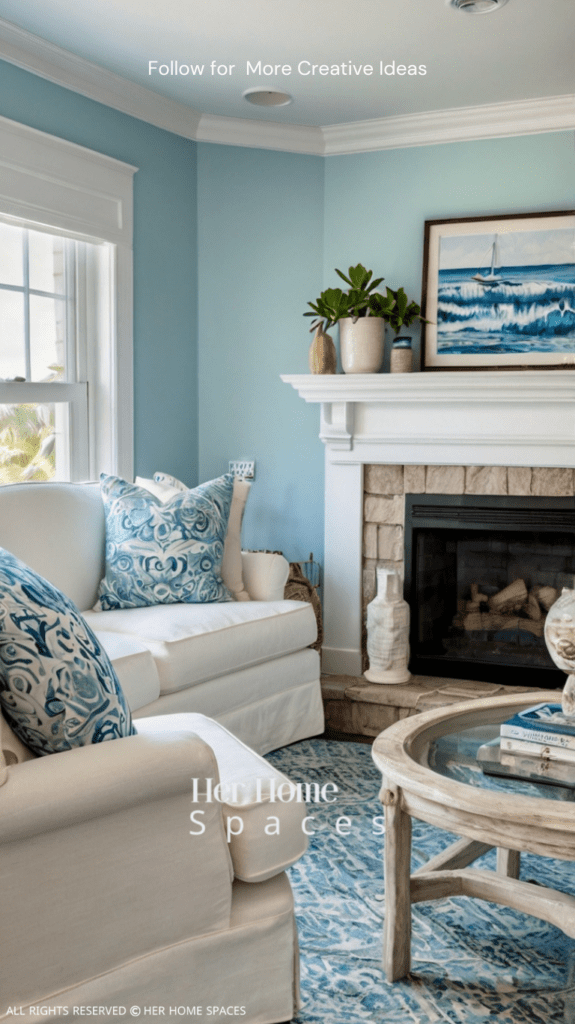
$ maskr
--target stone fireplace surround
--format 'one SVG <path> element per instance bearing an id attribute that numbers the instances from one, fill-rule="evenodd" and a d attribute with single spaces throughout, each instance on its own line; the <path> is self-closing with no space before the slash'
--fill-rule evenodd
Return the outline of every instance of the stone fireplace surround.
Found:
<path id="1" fill-rule="evenodd" d="M 321 404 L 319 437 L 325 445 L 325 514 L 323 671 L 333 675 L 358 676 L 362 673 L 362 611 L 374 592 L 377 561 L 403 561 L 403 509 L 406 493 L 574 495 L 575 476 L 575 374 L 570 369 L 545 371 L 487 371 L 357 375 L 284 375 L 281 380 L 293 386 L 304 400 Z"/>
<path id="2" fill-rule="evenodd" d="M 504 496 L 573 497 L 575 493 L 575 471 L 569 468 L 445 466 L 409 466 L 368 464 L 364 468 L 364 502 L 362 600 L 363 608 L 362 663 L 363 671 L 368 665 L 365 643 L 365 619 L 367 606 L 376 594 L 376 567 L 384 562 L 395 567 L 404 578 L 405 520 L 405 497 L 410 494 Z"/>

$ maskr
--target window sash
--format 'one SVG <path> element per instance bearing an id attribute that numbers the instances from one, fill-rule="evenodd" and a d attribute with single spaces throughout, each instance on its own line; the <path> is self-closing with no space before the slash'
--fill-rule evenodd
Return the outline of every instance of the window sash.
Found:
<path id="1" fill-rule="evenodd" d="M 85 344 L 85 333 L 77 313 L 77 287 L 78 273 L 85 263 L 87 248 L 85 244 L 60 233 L 64 247 L 64 286 L 62 292 L 41 290 L 30 286 L 29 231 L 37 229 L 24 223 L 20 224 L 16 223 L 13 218 L 5 218 L 0 211 L 0 222 L 7 223 L 20 228 L 22 232 L 22 285 L 16 285 L 0 281 L 0 290 L 22 295 L 23 301 L 24 376 L 27 382 L 32 382 L 32 353 L 30 299 L 35 296 L 54 299 L 65 304 L 65 353 L 64 357 L 65 371 L 64 379 L 71 381 L 87 378 L 77 376 L 77 343 Z M 57 237 L 53 233 L 46 231 L 53 237 Z M 86 284 L 86 274 L 82 280 Z"/>
<path id="2" fill-rule="evenodd" d="M 88 384 L 84 382 L 77 383 L 67 382 L 0 382 L 0 405 L 42 404 L 49 405 L 56 404 L 56 441 L 58 449 L 57 465 L 59 466 L 58 479 L 79 481 L 92 478 L 89 455 L 88 406 Z"/>
<path id="3" fill-rule="evenodd" d="M 56 449 L 56 480 L 85 480 L 98 474 L 100 459 L 95 449 L 96 431 L 90 431 L 88 394 L 97 395 L 97 387 L 89 388 L 87 348 L 109 347 L 111 338 L 102 336 L 102 325 L 89 320 L 88 312 L 98 301 L 99 288 L 106 285 L 98 271 L 99 262 L 96 253 L 100 246 L 76 240 L 62 234 L 64 279 L 62 292 L 44 292 L 30 287 L 30 266 L 29 225 L 20 224 L 22 235 L 22 285 L 0 285 L 23 296 L 23 326 L 26 381 L 0 382 L 0 404 L 12 405 L 33 404 L 53 405 Z M 30 298 L 35 295 L 45 295 L 65 301 L 64 381 L 46 381 L 32 380 L 32 355 L 30 309 Z"/>

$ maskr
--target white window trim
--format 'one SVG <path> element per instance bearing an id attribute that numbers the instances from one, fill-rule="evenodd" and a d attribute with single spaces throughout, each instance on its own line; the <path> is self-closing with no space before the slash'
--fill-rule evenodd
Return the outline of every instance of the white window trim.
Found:
<path id="1" fill-rule="evenodd" d="M 76 425 L 76 430 L 87 430 L 89 439 L 89 474 L 93 479 L 100 470 L 133 480 L 133 176 L 138 168 L 5 118 L 0 117 L 0 214 L 31 226 L 60 230 L 73 237 L 106 242 L 112 246 L 111 275 L 111 308 L 93 312 L 107 321 L 110 340 L 109 353 L 91 368 L 96 394 L 90 396 L 90 413 L 86 423 Z M 0 383 L 0 405 L 21 401 L 18 384 Z M 53 383 L 54 401 L 65 401 L 66 388 L 78 388 L 84 385 Z M 26 384 L 26 398 L 32 400 L 33 384 Z"/>

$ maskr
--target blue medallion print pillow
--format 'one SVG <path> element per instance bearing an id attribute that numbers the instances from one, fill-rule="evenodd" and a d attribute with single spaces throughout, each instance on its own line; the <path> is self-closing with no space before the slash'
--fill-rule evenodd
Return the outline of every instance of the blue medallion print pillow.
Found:
<path id="1" fill-rule="evenodd" d="M 54 586 L 9 552 L 0 547 L 0 706 L 15 734 L 35 753 L 42 755 L 136 734 L 130 712 L 111 662 L 94 634 L 74 604 Z"/>
<path id="2" fill-rule="evenodd" d="M 229 473 L 192 489 L 185 489 L 163 502 L 148 490 L 114 476 L 101 475 L 101 488 L 104 505 L 106 526 L 106 568 L 95 610 L 109 610 L 170 603 L 202 603 L 232 601 L 233 597 L 223 582 L 221 571 L 225 540 L 233 493 L 234 474 Z"/>

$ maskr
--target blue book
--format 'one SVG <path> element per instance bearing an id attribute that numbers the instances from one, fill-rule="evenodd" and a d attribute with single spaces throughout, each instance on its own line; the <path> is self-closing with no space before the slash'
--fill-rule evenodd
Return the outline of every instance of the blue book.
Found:
<path id="1" fill-rule="evenodd" d="M 575 749 L 575 718 L 564 715 L 560 704 L 556 703 L 542 703 L 518 713 L 501 725 L 500 730 L 500 736 L 530 741 L 547 745 Z"/>

